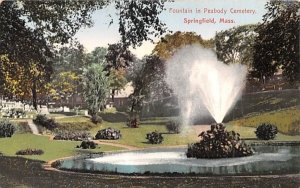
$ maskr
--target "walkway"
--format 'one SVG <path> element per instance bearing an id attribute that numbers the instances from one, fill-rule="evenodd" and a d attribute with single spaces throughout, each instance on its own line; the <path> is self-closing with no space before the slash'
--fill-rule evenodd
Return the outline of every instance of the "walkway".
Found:
<path id="1" fill-rule="evenodd" d="M 38 135 L 40 135 L 37 127 L 34 123 L 32 119 L 28 119 L 30 120 L 27 120 L 29 126 L 33 134 Z"/>

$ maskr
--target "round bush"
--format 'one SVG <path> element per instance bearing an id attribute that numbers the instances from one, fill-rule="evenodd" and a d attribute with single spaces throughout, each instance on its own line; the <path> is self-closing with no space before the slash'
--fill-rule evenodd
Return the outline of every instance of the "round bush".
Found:
<path id="1" fill-rule="evenodd" d="M 0 137 L 10 137 L 15 133 L 16 129 L 16 128 L 11 122 L 7 121 L 0 121 Z"/>
<path id="2" fill-rule="evenodd" d="M 33 149 L 27 148 L 29 149 L 21 150 L 17 151 L 16 154 L 17 155 L 40 155 L 44 154 L 44 151 L 40 149 Z"/>
<path id="3" fill-rule="evenodd" d="M 108 127 L 110 128 L 99 130 L 95 136 L 95 139 L 104 139 L 113 140 L 120 139 L 121 137 L 121 135 L 120 130 L 115 129 Z"/>
<path id="4" fill-rule="evenodd" d="M 166 125 L 166 129 L 167 129 L 169 133 L 173 133 L 177 134 L 180 133 L 181 129 L 180 131 L 180 123 L 177 121 L 169 121 L 171 122 L 167 122 Z"/>
<path id="5" fill-rule="evenodd" d="M 101 123 L 102 123 L 102 119 L 99 115 L 95 114 L 97 115 L 93 115 L 91 119 L 91 120 L 94 124 Z"/>
<path id="6" fill-rule="evenodd" d="M 276 126 L 268 123 L 262 123 L 262 124 L 258 126 L 255 132 L 256 135 L 258 139 L 265 140 L 267 140 L 274 139 L 277 133 L 278 133 L 277 128 Z"/>
<path id="7" fill-rule="evenodd" d="M 154 132 L 149 133 L 146 135 L 146 139 L 148 139 L 148 142 L 152 144 L 158 144 L 162 143 L 164 139 L 161 133 L 160 133 L 156 131 Z"/>
<path id="8" fill-rule="evenodd" d="M 77 146 L 77 148 L 88 149 L 95 149 L 96 148 L 98 144 L 92 141 L 82 141 L 80 146 Z"/>
<path id="9" fill-rule="evenodd" d="M 212 124 L 210 130 L 200 133 L 199 136 L 201 140 L 188 146 L 188 149 L 186 154 L 188 158 L 221 158 L 240 157 L 252 155 L 253 151 L 251 147 L 245 144 L 240 138 L 239 133 L 235 133 L 234 131 L 228 132 L 225 130 L 225 126 L 222 124 Z"/>

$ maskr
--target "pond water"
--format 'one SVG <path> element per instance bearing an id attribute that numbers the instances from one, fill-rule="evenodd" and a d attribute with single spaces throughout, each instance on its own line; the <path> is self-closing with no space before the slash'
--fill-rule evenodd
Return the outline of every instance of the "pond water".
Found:
<path id="1" fill-rule="evenodd" d="M 276 174 L 300 173 L 300 146 L 254 146 L 255 153 L 253 156 L 237 158 L 209 159 L 199 159 L 187 158 L 185 154 L 186 148 L 168 149 L 151 149 L 136 151 L 113 153 L 106 154 L 101 157 L 93 158 L 74 158 L 61 161 L 60 169 L 82 171 L 99 172 L 122 173 L 127 174 L 138 173 L 142 174 L 147 173 L 179 173 L 188 174 L 192 173 L 206 175 L 241 175 Z"/>

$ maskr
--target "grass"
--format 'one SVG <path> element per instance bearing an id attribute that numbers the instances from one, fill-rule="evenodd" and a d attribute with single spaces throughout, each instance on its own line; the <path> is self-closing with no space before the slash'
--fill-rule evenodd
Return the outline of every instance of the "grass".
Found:
<path id="1" fill-rule="evenodd" d="M 297 107 L 293 107 L 276 111 L 271 112 L 267 112 L 238 119 L 235 120 L 228 123 L 230 125 L 244 127 L 254 127 L 256 128 L 259 124 L 264 123 L 270 123 L 276 125 L 280 133 L 293 135 L 294 134 L 300 134 L 299 127 L 300 129 L 300 110 L 299 106 L 295 106 Z"/>
<path id="2" fill-rule="evenodd" d="M 167 146 L 186 145 L 186 144 L 194 142 L 196 140 L 196 136 L 190 132 L 186 134 L 168 134 L 166 129 L 164 125 L 142 125 L 138 128 L 129 128 L 124 124 L 126 123 L 113 123 L 105 122 L 99 127 L 95 128 L 91 130 L 92 135 L 95 135 L 99 129 L 102 129 L 110 127 L 115 128 L 120 130 L 122 135 L 122 138 L 118 140 L 110 140 L 109 142 L 129 145 L 142 148 L 160 146 Z M 158 145 L 153 145 L 148 143 L 146 138 L 146 134 L 155 131 L 155 130 L 161 133 L 165 133 L 163 135 L 164 139 L 163 143 Z"/>
<path id="3" fill-rule="evenodd" d="M 98 126 L 93 123 L 92 123 L 88 117 L 82 116 L 76 116 L 74 117 L 65 117 L 56 119 L 56 120 L 60 125 L 59 129 L 63 130 L 74 131 L 87 131 Z"/>
<path id="4" fill-rule="evenodd" d="M 87 152 L 89 151 L 94 152 L 113 151 L 117 150 L 121 150 L 122 148 L 105 145 L 100 145 L 100 149 L 88 150 L 74 148 L 78 145 L 80 145 L 80 142 L 72 141 L 57 141 L 49 140 L 49 138 L 45 136 L 39 136 L 31 134 L 16 134 L 9 138 L 0 138 L 0 152 L 7 156 L 16 156 L 15 154 L 18 150 L 30 148 L 35 149 L 41 149 L 45 152 L 43 155 L 21 156 L 31 159 L 35 159 L 43 161 L 47 161 L 59 158 L 71 156 L 78 154 Z"/>
<path id="5" fill-rule="evenodd" d="M 256 128 L 252 127 L 241 126 L 233 125 L 226 125 L 226 130 L 229 131 L 233 131 L 238 132 L 241 136 L 241 138 L 246 139 L 255 140 L 256 138 L 255 132 Z M 300 141 L 300 136 L 292 136 L 280 133 L 278 133 L 275 138 L 274 141 Z"/>

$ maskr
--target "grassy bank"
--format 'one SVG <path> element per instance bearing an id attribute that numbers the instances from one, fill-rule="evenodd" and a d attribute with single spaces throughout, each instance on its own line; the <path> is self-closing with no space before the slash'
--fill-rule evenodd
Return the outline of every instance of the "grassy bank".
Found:
<path id="1" fill-rule="evenodd" d="M 254 127 L 256 128 L 259 124 L 264 123 L 271 123 L 275 125 L 276 125 L 280 133 L 291 135 L 295 135 L 300 134 L 300 106 L 296 106 L 294 107 L 293 107 L 276 111 L 261 113 L 237 119 L 228 123 L 228 124 L 233 126 L 248 127 Z"/>

